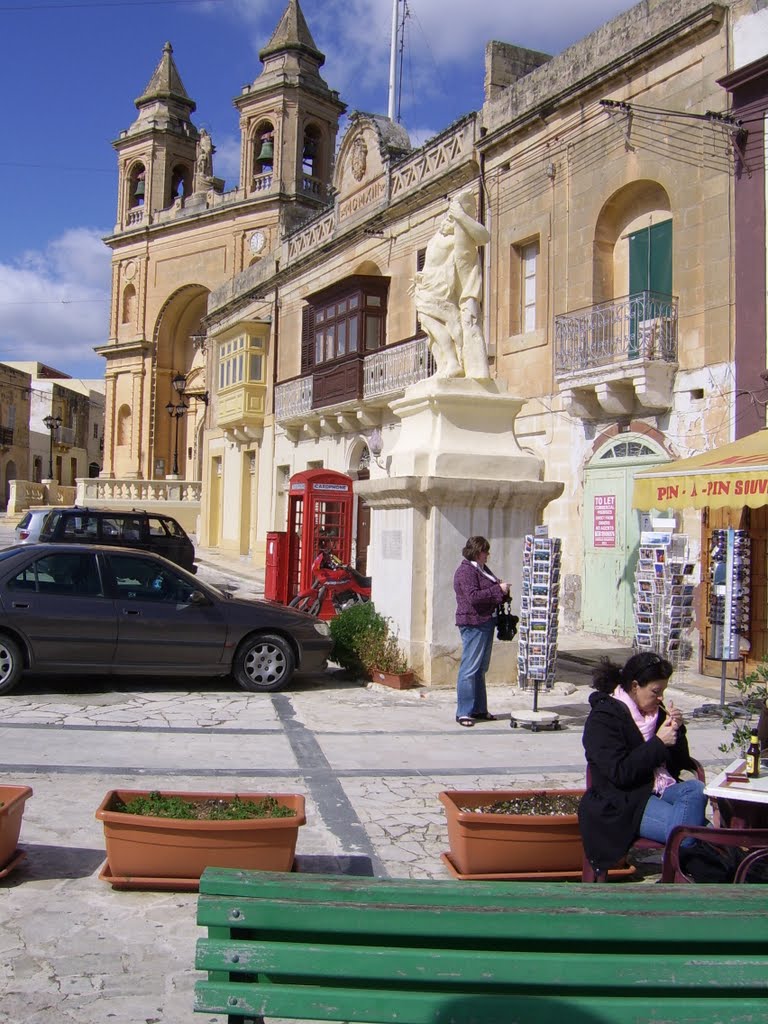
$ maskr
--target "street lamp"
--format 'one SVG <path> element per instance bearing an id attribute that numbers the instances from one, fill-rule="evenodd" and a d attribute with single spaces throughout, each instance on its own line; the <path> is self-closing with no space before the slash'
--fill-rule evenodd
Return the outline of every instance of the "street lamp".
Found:
<path id="1" fill-rule="evenodd" d="M 170 417 L 175 420 L 175 438 L 172 473 L 175 478 L 179 476 L 178 456 L 179 419 L 187 412 L 188 407 L 184 402 L 184 394 L 186 386 L 186 378 L 182 373 L 177 373 L 173 378 L 171 383 L 174 390 L 179 396 L 179 401 L 176 405 L 171 400 L 165 407 Z"/>
<path id="2" fill-rule="evenodd" d="M 43 422 L 50 435 L 49 454 L 49 479 L 53 481 L 53 448 L 54 432 L 60 428 L 62 424 L 62 420 L 60 416 L 47 415 L 44 419 Z"/>

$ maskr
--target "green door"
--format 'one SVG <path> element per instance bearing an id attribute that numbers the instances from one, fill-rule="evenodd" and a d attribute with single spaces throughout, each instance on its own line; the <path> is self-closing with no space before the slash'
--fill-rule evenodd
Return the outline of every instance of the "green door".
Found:
<path id="1" fill-rule="evenodd" d="M 647 438 L 628 434 L 614 439 L 598 451 L 585 472 L 583 525 L 584 531 L 584 582 L 582 608 L 582 622 L 584 631 L 604 635 L 631 638 L 634 634 L 634 616 L 633 611 L 634 577 L 639 548 L 641 513 L 631 507 L 635 472 L 668 459 L 668 455 L 658 446 Z"/>
<path id="2" fill-rule="evenodd" d="M 654 300 L 654 295 L 669 297 L 672 293 L 672 220 L 670 219 L 629 234 L 629 294 L 635 301 L 631 308 L 629 356 L 638 357 L 638 323 L 657 318 L 662 310 Z"/>

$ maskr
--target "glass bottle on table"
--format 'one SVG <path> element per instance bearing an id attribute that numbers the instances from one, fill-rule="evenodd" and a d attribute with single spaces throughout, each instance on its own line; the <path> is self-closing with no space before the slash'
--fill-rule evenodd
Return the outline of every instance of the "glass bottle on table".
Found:
<path id="1" fill-rule="evenodd" d="M 757 732 L 752 732 L 750 739 L 750 743 L 747 749 L 745 757 L 746 761 L 746 774 L 748 778 L 758 778 L 760 774 L 760 747 Z"/>

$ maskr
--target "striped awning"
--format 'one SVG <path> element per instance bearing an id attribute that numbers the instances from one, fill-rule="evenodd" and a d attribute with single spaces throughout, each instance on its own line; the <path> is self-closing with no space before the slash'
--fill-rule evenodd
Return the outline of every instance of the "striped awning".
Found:
<path id="1" fill-rule="evenodd" d="M 746 437 L 696 456 L 671 462 L 636 473 L 634 482 L 633 507 L 646 511 L 652 509 L 721 508 L 761 507 L 768 504 L 768 429 L 763 429 Z"/>

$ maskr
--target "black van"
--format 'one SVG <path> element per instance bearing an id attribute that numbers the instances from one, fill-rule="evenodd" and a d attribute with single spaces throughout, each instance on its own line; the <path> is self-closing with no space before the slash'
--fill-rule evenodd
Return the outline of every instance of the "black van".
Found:
<path id="1" fill-rule="evenodd" d="M 195 551 L 191 540 L 176 520 L 166 515 L 138 510 L 122 511 L 76 507 L 53 509 L 42 525 L 39 536 L 39 542 L 58 542 L 95 543 L 142 549 L 163 556 L 195 574 L 198 568 L 194 563 Z"/>

